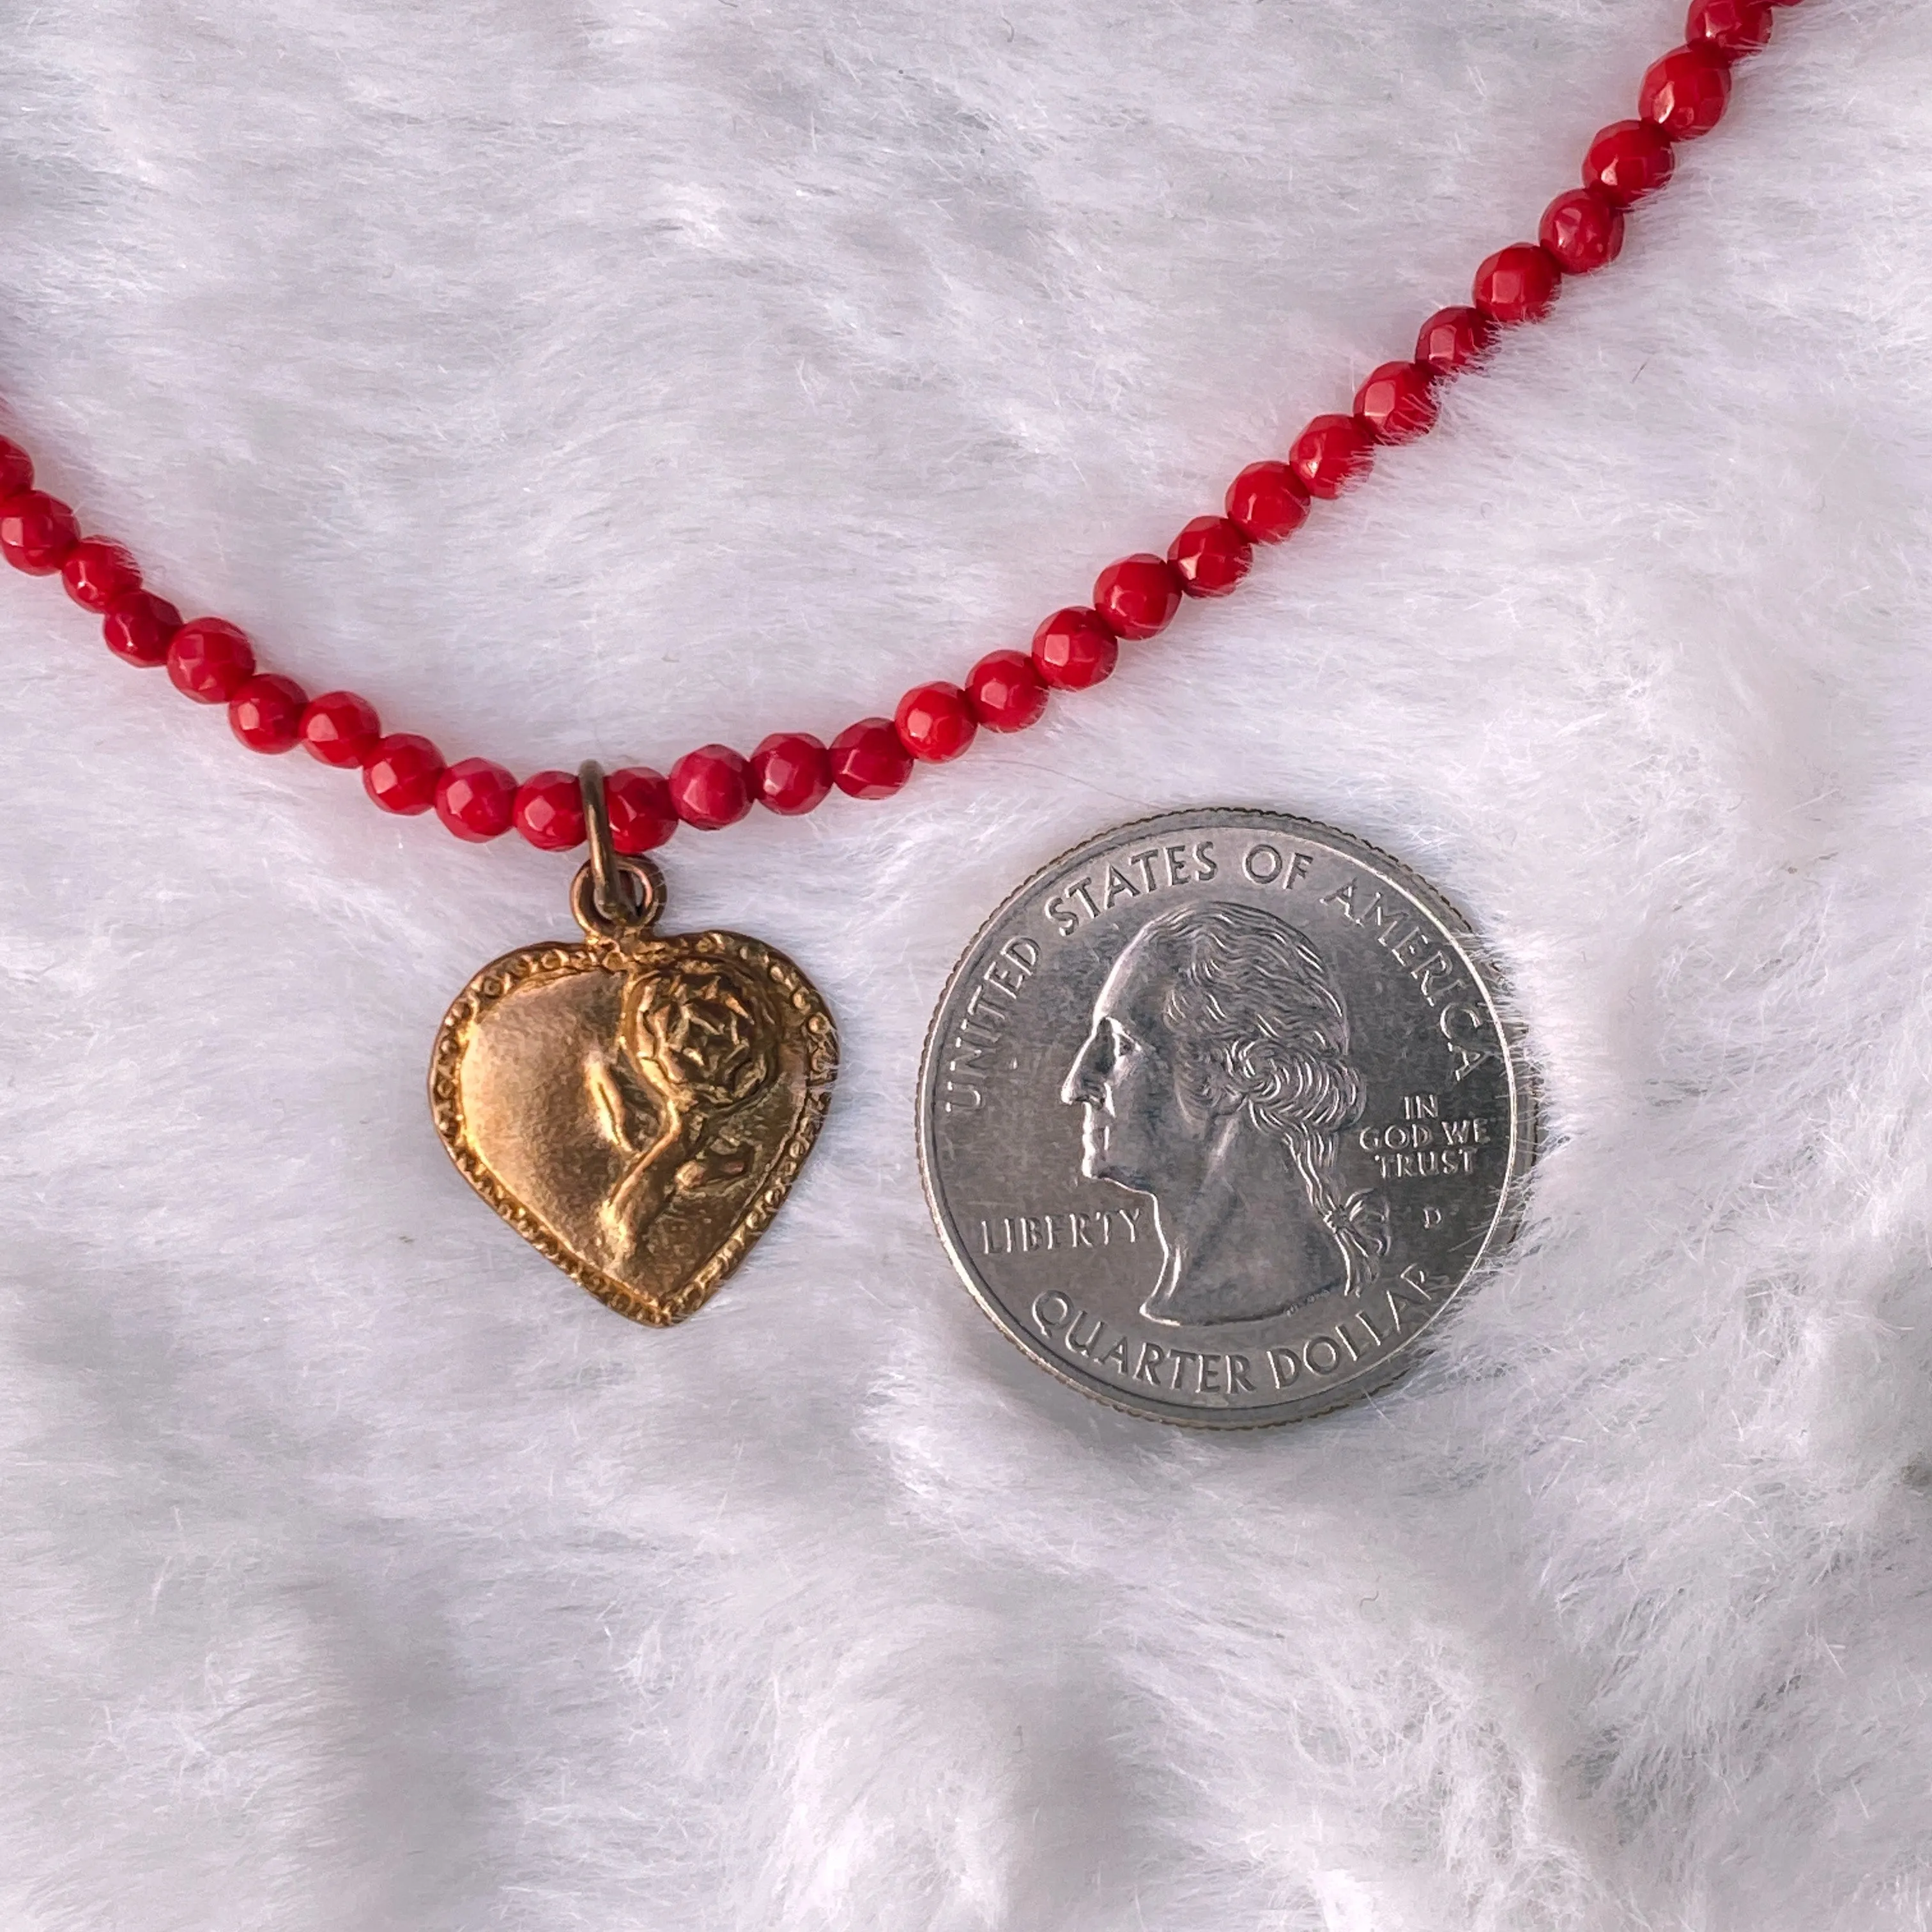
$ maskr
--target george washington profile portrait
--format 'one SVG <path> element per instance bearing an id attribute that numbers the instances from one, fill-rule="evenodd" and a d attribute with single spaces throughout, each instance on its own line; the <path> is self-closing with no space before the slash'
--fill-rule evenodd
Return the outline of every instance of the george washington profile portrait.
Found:
<path id="1" fill-rule="evenodd" d="M 1304 933 L 1274 914 L 1238 902 L 1186 907 L 1151 920 L 1120 954 L 1095 1000 L 1090 1029 L 1061 1088 L 1061 1100 L 1083 1108 L 1082 1172 L 1152 1198 L 1165 1258 L 1141 1312 L 1155 1322 L 1202 1325 L 1267 1318 L 1332 1289 L 1358 1295 L 1374 1279 L 1389 1246 L 1385 1202 L 1372 1189 L 1342 1193 L 1336 1172 L 1340 1138 L 1363 1114 L 1364 1082 L 1351 1059 L 1348 1014 L 1323 960 Z"/>

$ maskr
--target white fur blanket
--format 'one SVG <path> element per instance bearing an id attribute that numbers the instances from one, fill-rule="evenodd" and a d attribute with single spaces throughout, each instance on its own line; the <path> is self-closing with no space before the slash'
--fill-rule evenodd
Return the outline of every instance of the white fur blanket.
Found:
<path id="1" fill-rule="evenodd" d="M 443 1004 L 483 960 L 567 926 L 568 861 L 379 815 L 341 773 L 241 751 L 222 720 L 109 656 L 56 586 L 8 574 L 0 1019 L 4 1592 L 0 1922 L 25 1932 L 767 1930 L 1866 1932 L 1932 1916 L 1927 1687 L 1932 1683 L 1932 1041 L 1924 905 L 1932 811 L 1932 12 L 1907 0 L 1810 0 L 1740 74 L 1731 115 L 1633 222 L 1623 257 L 1452 391 L 1440 429 L 1087 697 L 876 803 L 680 838 L 668 854 L 676 921 L 758 932 L 806 964 L 842 1018 L 846 1070 L 820 1152 L 773 1232 L 708 1310 L 669 1334 L 615 1318 L 514 1240 L 450 1169 L 425 1116 L 423 1067 Z M 1678 1 L 464 0 L 464 4 L 74 0 L 0 23 L 0 393 L 45 476 L 186 607 L 232 617 L 311 690 L 352 683 L 399 727 L 529 770 L 840 726 L 1028 632 L 1114 556 L 1156 544 L 1386 356 L 1538 214 L 1682 26 Z M 1211 1440 L 1126 1420 L 1039 1376 L 992 1331 L 950 1276 L 917 1192 L 909 1094 L 928 1006 L 976 922 L 1034 864 L 1114 820 L 1221 800 L 1344 824 L 1418 865 L 1477 918 L 1511 973 L 1545 1082 L 1550 1135 L 1523 1240 L 1416 1377 L 1371 1406 L 1282 1433 Z"/>

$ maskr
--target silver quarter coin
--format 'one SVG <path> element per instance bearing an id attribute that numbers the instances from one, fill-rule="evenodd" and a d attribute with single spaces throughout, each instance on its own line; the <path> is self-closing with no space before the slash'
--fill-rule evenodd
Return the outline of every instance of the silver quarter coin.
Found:
<path id="1" fill-rule="evenodd" d="M 1087 1394 L 1146 1418 L 1211 1426 L 1261 1426 L 1308 1416 L 1368 1393 L 1410 1366 L 1422 1338 L 1509 1234 L 1534 1136 L 1528 1069 L 1501 1010 L 1498 980 L 1456 910 L 1406 866 L 1344 832 L 1269 812 L 1208 808 L 1119 826 L 1061 856 L 1015 892 L 984 926 L 950 977 L 927 1038 L 918 1091 L 922 1174 L 940 1238 L 984 1312 L 1037 1364 Z"/>

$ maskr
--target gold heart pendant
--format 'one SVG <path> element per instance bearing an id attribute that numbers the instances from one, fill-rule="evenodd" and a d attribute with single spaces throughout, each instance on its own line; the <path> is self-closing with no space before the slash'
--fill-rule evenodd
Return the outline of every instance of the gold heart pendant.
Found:
<path id="1" fill-rule="evenodd" d="M 747 1253 L 782 1204 L 818 1133 L 837 1069 L 836 1028 L 816 988 L 795 963 L 760 941 L 723 931 L 658 937 L 664 886 L 655 865 L 610 852 L 601 773 L 583 773 L 592 853 L 571 892 L 584 941 L 541 943 L 506 954 L 478 972 L 451 1006 L 439 1030 L 429 1080 L 436 1129 L 458 1168 L 493 1208 L 537 1250 L 614 1310 L 642 1323 L 668 1326 L 696 1311 Z"/>

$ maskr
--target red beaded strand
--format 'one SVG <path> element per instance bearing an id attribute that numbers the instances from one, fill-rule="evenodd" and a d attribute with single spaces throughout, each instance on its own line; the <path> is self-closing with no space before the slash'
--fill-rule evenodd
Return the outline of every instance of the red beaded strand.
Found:
<path id="1" fill-rule="evenodd" d="M 1366 474 L 1372 463 L 1372 442 L 1369 432 L 1352 416 L 1328 412 L 1314 418 L 1292 444 L 1288 458 L 1291 467 L 1310 496 L 1331 501 Z"/>
<path id="2" fill-rule="evenodd" d="M 1224 505 L 1228 518 L 1240 526 L 1252 542 L 1274 544 L 1284 540 L 1306 520 L 1310 505 L 1307 490 L 1290 465 L 1283 462 L 1264 460 L 1244 468 L 1228 488 Z"/>
<path id="3" fill-rule="evenodd" d="M 894 718 L 894 727 L 905 748 L 915 759 L 929 763 L 946 762 L 963 754 L 971 745 L 978 729 L 976 716 L 966 693 L 959 687 L 945 682 L 934 682 L 916 688 L 902 699 Z"/>
<path id="4" fill-rule="evenodd" d="M 582 790 L 574 774 L 548 770 L 532 776 L 516 789 L 512 805 L 512 819 L 517 830 L 531 845 L 542 850 L 566 850 L 583 842 L 586 834 Z"/>
<path id="5" fill-rule="evenodd" d="M 814 735 L 801 733 L 780 733 L 770 735 L 755 748 L 749 764 L 756 798 L 766 808 L 784 815 L 800 815 L 813 810 L 828 795 L 832 784 L 831 760 L 826 748 Z"/>
<path id="6" fill-rule="evenodd" d="M 455 837 L 470 842 L 484 842 L 504 835 L 512 826 L 518 787 L 513 776 L 504 767 L 482 758 L 470 758 L 446 768 L 437 781 L 434 803 L 437 818 Z"/>
<path id="7" fill-rule="evenodd" d="M 856 798 L 875 799 L 890 796 L 902 788 L 910 775 L 914 760 L 892 720 L 874 717 L 859 721 L 837 735 L 829 749 L 833 782 L 841 790 Z"/>
<path id="8" fill-rule="evenodd" d="M 1121 644 L 1152 639 L 1172 622 L 1184 601 L 1228 596 L 1250 572 L 1255 544 L 1282 542 L 1306 521 L 1312 500 L 1334 500 L 1369 474 L 1376 448 L 1425 436 L 1438 421 L 1440 386 L 1486 356 L 1499 331 L 1550 314 L 1566 276 L 1591 274 L 1615 260 L 1623 244 L 1625 212 L 1671 180 L 1677 143 L 1714 128 L 1729 104 L 1732 64 L 1768 44 L 1780 0 L 1690 0 L 1682 44 L 1652 64 L 1642 78 L 1636 116 L 1600 129 L 1583 158 L 1580 186 L 1558 195 L 1544 212 L 1536 239 L 1499 249 L 1477 270 L 1469 304 L 1443 308 L 1421 326 L 1412 361 L 1382 363 L 1362 382 L 1349 412 L 1317 415 L 1294 440 L 1286 458 L 1250 464 L 1228 488 L 1222 514 L 1194 518 L 1162 555 L 1140 552 L 1106 566 L 1094 583 L 1091 605 L 1063 608 L 1041 622 L 1028 650 L 998 650 L 981 658 L 961 686 L 934 680 L 907 692 L 892 716 L 861 718 L 826 744 L 802 732 L 767 736 L 748 759 L 718 743 L 684 754 L 666 775 L 637 766 L 608 773 L 604 789 L 614 846 L 637 855 L 662 845 L 680 824 L 714 830 L 742 820 L 754 802 L 786 816 L 811 812 L 835 789 L 866 800 L 896 793 L 919 763 L 944 763 L 968 751 L 980 728 L 1006 734 L 1037 722 L 1054 692 L 1090 688 L 1113 674 Z M 258 670 L 250 640 L 224 619 L 192 620 L 144 588 L 140 565 L 118 542 L 82 533 L 72 509 L 36 488 L 28 453 L 0 438 L 0 556 L 22 573 L 59 576 L 74 602 L 100 616 L 107 649 L 133 665 L 166 668 L 174 686 L 199 703 L 225 705 L 233 734 L 251 750 L 278 754 L 302 744 L 322 764 L 359 771 L 370 798 L 386 812 L 412 816 L 431 810 L 457 838 L 484 843 L 514 829 L 539 850 L 562 850 L 583 842 L 586 829 L 578 779 L 562 772 L 542 771 L 520 784 L 505 767 L 478 758 L 446 765 L 435 744 L 415 734 L 384 734 L 375 709 L 356 693 L 336 690 L 311 699 L 292 679 Z"/>
<path id="9" fill-rule="evenodd" d="M 1774 26 L 1770 0 L 1693 0 L 1686 26 L 1686 44 L 1711 46 L 1727 58 L 1736 59 L 1760 50 L 1769 42 Z"/>
<path id="10" fill-rule="evenodd" d="M 170 640 L 183 623 L 180 612 L 174 605 L 146 592 L 134 592 L 116 601 L 103 617 L 103 638 L 109 650 L 129 662 L 150 668 L 165 663 Z"/>
<path id="11" fill-rule="evenodd" d="M 401 734 L 382 738 L 362 769 L 364 789 L 372 801 L 385 811 L 402 815 L 418 815 L 430 809 L 445 767 L 440 752 L 430 740 L 418 734 Z"/>
<path id="12" fill-rule="evenodd" d="M 1570 191 L 1552 201 L 1543 217 L 1539 232 L 1540 244 L 1566 274 L 1591 273 L 1612 261 L 1621 250 L 1624 237 L 1624 216 L 1616 204 L 1599 190 L 1586 187 Z"/>
<path id="13" fill-rule="evenodd" d="M 228 703 L 230 726 L 238 740 L 252 750 L 266 754 L 280 754 L 293 749 L 299 740 L 299 722 L 307 704 L 306 694 L 292 680 L 271 674 L 252 676 L 236 691 Z"/>
<path id="14" fill-rule="evenodd" d="M 1043 683 L 1054 689 L 1072 690 L 1087 688 L 1111 676 L 1118 662 L 1118 644 L 1115 633 L 1091 607 L 1070 607 L 1052 614 L 1036 629 L 1031 643 L 1032 660 Z"/>
<path id="15" fill-rule="evenodd" d="M 652 769 L 629 766 L 608 773 L 604 780 L 604 798 L 614 846 L 618 853 L 635 856 L 663 844 L 675 830 L 679 820 L 666 778 Z"/>
<path id="16" fill-rule="evenodd" d="M 1009 733 L 1026 728 L 1038 721 L 1047 706 L 1048 693 L 1046 682 L 1032 656 L 1016 651 L 993 652 L 980 660 L 969 674 L 965 691 L 980 724 L 994 732 Z"/>
<path id="17" fill-rule="evenodd" d="M 203 618 L 184 625 L 176 632 L 168 646 L 166 662 L 170 680 L 184 695 L 205 704 L 226 704 L 256 674 L 256 661 L 251 643 L 238 628 L 219 618 Z"/>
<path id="18" fill-rule="evenodd" d="M 1434 373 L 1419 362 L 1390 362 L 1377 368 L 1358 391 L 1354 402 L 1355 422 L 1373 441 L 1385 443 L 1402 443 L 1425 434 L 1436 424 L 1439 406 L 1433 390 Z"/>
<path id="19" fill-rule="evenodd" d="M 1649 120 L 1634 119 L 1616 122 L 1599 132 L 1586 154 L 1582 170 L 1584 185 L 1600 193 L 1615 207 L 1624 210 L 1668 184 L 1675 169 L 1675 150 L 1668 136 Z"/>
<path id="20" fill-rule="evenodd" d="M 1640 96 L 1640 115 L 1676 141 L 1700 137 L 1715 126 L 1727 106 L 1730 82 L 1729 62 L 1723 52 L 1707 41 L 1677 48 L 1654 63 L 1645 75 Z"/>
<path id="21" fill-rule="evenodd" d="M 1190 520 L 1170 545 L 1166 560 L 1185 594 L 1197 598 L 1218 597 L 1231 593 L 1246 575 L 1252 562 L 1252 542 L 1237 522 L 1228 517 L 1200 517 Z"/>
<path id="22" fill-rule="evenodd" d="M 1480 360 L 1494 344 L 1496 325 L 1481 310 L 1471 305 L 1445 307 L 1429 318 L 1419 332 L 1415 349 L 1415 362 L 1438 380 L 1452 377 Z"/>
<path id="23" fill-rule="evenodd" d="M 1102 568 L 1094 582 L 1093 608 L 1103 625 L 1118 638 L 1141 642 L 1156 635 L 1174 617 L 1181 602 L 1182 583 L 1171 563 L 1158 556 L 1142 552 L 1121 560 Z"/>
<path id="24" fill-rule="evenodd" d="M 98 614 L 104 614 L 121 598 L 141 588 L 141 574 L 132 555 L 122 545 L 106 539 L 88 538 L 77 542 L 61 566 L 61 574 L 68 595 L 78 605 Z"/>
<path id="25" fill-rule="evenodd" d="M 752 800 L 751 773 L 746 760 L 730 748 L 715 742 L 687 753 L 674 763 L 669 776 L 669 790 L 679 818 L 699 830 L 718 830 L 737 821 L 748 812 Z"/>
<path id="26" fill-rule="evenodd" d="M 0 552 L 13 567 L 28 574 L 45 575 L 57 572 L 79 540 L 78 526 L 73 512 L 64 503 L 41 492 L 28 489 L 0 503 Z"/>
<path id="27" fill-rule="evenodd" d="M 360 769 L 374 756 L 382 738 L 380 720 L 374 708 L 356 693 L 334 691 L 316 698 L 307 706 L 298 725 L 300 738 L 312 756 L 326 766 Z"/>

